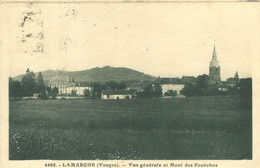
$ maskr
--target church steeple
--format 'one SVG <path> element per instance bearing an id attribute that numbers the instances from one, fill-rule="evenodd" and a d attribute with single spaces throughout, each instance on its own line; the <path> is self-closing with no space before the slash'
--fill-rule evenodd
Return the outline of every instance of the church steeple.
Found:
<path id="1" fill-rule="evenodd" d="M 211 59 L 210 65 L 211 67 L 216 66 L 214 67 L 220 66 L 219 63 L 219 61 L 217 59 L 216 48 L 214 43 L 214 45 L 212 57 L 212 61 Z"/>
<path id="2" fill-rule="evenodd" d="M 212 60 L 210 62 L 209 71 L 209 75 L 210 81 L 212 84 L 219 83 L 221 81 L 220 76 L 220 64 L 218 60 L 217 59 L 216 48 L 214 43 L 213 53 L 212 56 Z"/>
<path id="3" fill-rule="evenodd" d="M 212 60 L 217 60 L 216 49 L 215 50 L 215 45 L 214 43 L 213 55 L 212 56 Z"/>

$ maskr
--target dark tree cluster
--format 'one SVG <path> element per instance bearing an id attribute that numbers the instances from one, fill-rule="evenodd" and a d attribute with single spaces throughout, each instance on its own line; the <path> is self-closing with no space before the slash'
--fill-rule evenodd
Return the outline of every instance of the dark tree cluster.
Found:
<path id="1" fill-rule="evenodd" d="M 52 97 L 52 99 L 55 99 L 59 92 L 58 88 L 56 87 L 55 87 L 52 89 L 51 87 L 47 87 L 46 89 L 47 95 L 47 97 Z"/>
<path id="2" fill-rule="evenodd" d="M 103 83 L 97 82 L 93 83 L 93 89 L 91 95 L 92 93 L 92 98 L 101 98 L 101 91 L 104 90 L 125 90 L 126 88 L 126 86 L 124 82 L 119 82 L 112 81 Z M 86 90 L 86 95 L 90 94 L 89 92 L 88 94 Z M 85 91 L 84 94 L 85 96 Z"/>
<path id="3" fill-rule="evenodd" d="M 252 100 L 252 78 L 243 78 L 245 79 L 240 79 L 239 84 L 238 82 L 239 94 L 242 98 L 249 100 Z"/>
<path id="4" fill-rule="evenodd" d="M 20 97 L 24 94 L 23 93 L 21 85 L 21 82 L 19 81 L 15 81 L 11 78 L 9 78 L 9 97 Z"/>
<path id="5" fill-rule="evenodd" d="M 84 92 L 84 97 L 87 98 L 91 98 L 91 91 L 89 89 L 85 89 Z"/>
<path id="6" fill-rule="evenodd" d="M 41 72 L 38 74 L 37 79 L 33 71 L 30 71 L 29 68 L 26 70 L 26 74 L 23 77 L 21 81 L 16 81 L 11 78 L 9 78 L 9 97 L 18 97 L 29 96 L 33 96 L 34 93 L 38 93 L 39 98 L 43 99 L 47 98 L 46 90 Z"/>
<path id="7" fill-rule="evenodd" d="M 161 85 L 157 82 L 153 83 L 151 83 L 146 85 L 143 89 L 143 91 L 138 92 L 137 95 L 138 98 L 158 98 L 162 96 L 162 89 Z"/>
<path id="8" fill-rule="evenodd" d="M 165 92 L 164 95 L 167 96 L 175 97 L 177 95 L 177 91 L 175 90 L 176 91 L 172 90 L 169 90 Z"/>
<path id="9" fill-rule="evenodd" d="M 21 83 L 22 88 L 23 92 L 23 96 L 33 96 L 33 93 L 37 92 L 37 88 L 38 89 L 36 81 L 36 77 L 33 71 L 30 71 L 29 68 L 26 71 L 26 73 L 23 77 Z"/>
<path id="10" fill-rule="evenodd" d="M 181 90 L 181 94 L 182 94 L 188 97 L 195 96 L 208 96 L 219 95 L 220 93 L 219 89 L 218 91 L 218 86 L 214 84 L 215 85 L 210 84 L 209 81 L 209 76 L 205 74 L 201 75 L 199 75 L 196 79 L 196 84 L 187 83 L 183 89 Z"/>
<path id="11" fill-rule="evenodd" d="M 196 79 L 196 84 L 187 83 L 183 89 L 181 90 L 181 94 L 182 94 L 188 97 L 195 96 L 207 96 L 226 95 L 239 95 L 243 98 L 248 99 L 252 99 L 252 78 L 238 79 L 238 77 L 234 78 L 236 79 L 235 84 L 234 86 L 229 86 L 227 89 L 227 91 L 220 91 L 217 84 L 210 84 L 209 81 L 209 76 L 204 74 L 205 75 L 199 75 Z M 236 76 L 238 76 L 237 73 Z"/>

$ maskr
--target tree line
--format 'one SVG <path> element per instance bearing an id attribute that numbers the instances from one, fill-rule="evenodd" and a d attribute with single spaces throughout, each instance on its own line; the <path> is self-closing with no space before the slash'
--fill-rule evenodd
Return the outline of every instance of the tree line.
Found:
<path id="1" fill-rule="evenodd" d="M 102 90 L 125 90 L 127 89 L 126 84 L 125 82 L 121 82 L 109 81 L 111 82 L 106 82 L 102 83 L 98 82 L 93 83 L 92 87 L 93 87 L 92 91 L 86 90 L 84 92 L 84 96 L 87 97 L 97 98 L 100 99 Z M 143 87 L 142 91 L 138 91 L 138 92 L 133 91 L 133 94 L 136 94 L 136 97 L 139 98 L 157 98 L 162 96 L 162 89 L 160 84 L 156 82 L 154 83 L 148 83 Z"/>
<path id="2" fill-rule="evenodd" d="M 53 88 L 52 90 L 49 86 L 47 89 L 44 83 L 43 76 L 41 72 L 40 71 L 37 77 L 36 77 L 35 73 L 28 68 L 27 68 L 26 72 L 21 81 L 14 80 L 11 78 L 9 78 L 9 98 L 14 97 L 20 97 L 33 96 L 34 93 L 38 93 L 38 98 L 42 99 L 46 99 L 50 96 L 55 97 L 58 93 L 58 88 Z"/>
<path id="3" fill-rule="evenodd" d="M 240 95 L 240 96 L 248 99 L 252 99 L 252 78 L 247 78 L 241 79 L 236 81 L 235 86 L 232 87 L 230 86 L 227 91 L 221 91 L 218 84 L 210 84 L 209 76 L 205 74 L 199 75 L 196 79 L 196 83 L 186 83 L 184 88 L 179 92 L 187 97 L 196 96 L 205 96 L 228 95 Z M 50 97 L 55 98 L 58 94 L 59 91 L 57 87 L 52 88 L 45 86 L 42 73 L 40 72 L 37 77 L 34 72 L 29 70 L 29 67 L 26 72 L 21 81 L 16 81 L 9 77 L 9 97 L 16 97 L 33 96 L 34 93 L 38 93 L 38 98 L 45 99 Z M 96 82 L 92 83 L 92 90 L 84 90 L 84 97 L 100 99 L 102 90 L 127 90 L 126 82 L 119 82 L 111 81 L 109 82 Z M 160 82 L 154 81 L 156 82 L 151 82 L 145 83 L 141 91 L 133 91 L 133 92 L 137 98 L 158 98 L 162 96 L 162 88 Z M 177 93 L 173 91 L 168 91 L 164 95 L 174 97 Z M 78 94 L 73 90 L 69 95 L 75 96 Z"/>
<path id="4" fill-rule="evenodd" d="M 153 83 L 146 84 L 145 86 L 144 86 L 142 91 L 137 92 L 137 98 L 157 98 L 162 97 L 162 88 L 160 84 L 161 83 L 155 82 Z"/>
<path id="5" fill-rule="evenodd" d="M 43 99 L 47 99 L 50 97 L 54 99 L 58 95 L 59 91 L 57 87 L 51 88 L 52 87 L 47 87 L 45 86 L 43 76 L 41 72 L 40 71 L 37 77 L 36 77 L 35 73 L 28 68 L 26 72 L 21 81 L 14 80 L 11 78 L 9 78 L 9 98 L 14 97 L 29 97 L 33 96 L 34 92 L 38 94 L 38 98 Z M 127 89 L 126 84 L 126 82 L 120 82 L 111 81 L 107 82 L 93 82 L 92 85 L 93 90 L 84 90 L 84 97 L 98 99 L 100 99 L 102 90 L 125 90 Z M 156 83 L 146 83 L 142 91 L 136 92 L 135 93 L 138 98 L 153 98 L 153 97 L 157 98 L 162 96 L 162 89 L 160 84 L 155 82 Z M 77 96 L 76 90 L 72 90 L 69 94 L 69 95 L 73 96 Z"/>
<path id="6" fill-rule="evenodd" d="M 205 74 L 201 75 L 199 75 L 196 79 L 196 83 L 192 84 L 193 83 L 187 83 L 180 93 L 188 97 L 197 96 L 207 96 L 226 95 L 238 95 L 244 98 L 251 99 L 252 99 L 252 78 L 245 78 L 235 81 L 237 82 L 233 85 L 235 86 L 229 86 L 226 91 L 223 91 L 219 90 L 219 85 L 217 84 L 210 84 L 209 76 Z"/>

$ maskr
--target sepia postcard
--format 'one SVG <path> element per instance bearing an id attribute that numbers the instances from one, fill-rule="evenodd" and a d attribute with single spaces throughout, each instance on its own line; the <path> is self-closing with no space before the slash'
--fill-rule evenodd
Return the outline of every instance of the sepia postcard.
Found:
<path id="1" fill-rule="evenodd" d="M 121 0 L 75 1 L 48 1 L 6 0 L 0 2 L 0 45 L 1 81 L 0 94 L 1 158 L 0 162 L 1 168 L 112 168 L 216 168 L 256 168 L 260 166 L 260 154 L 259 150 L 260 128 L 259 107 L 260 81 L 259 77 L 260 67 L 260 4 L 259 0 L 250 1 L 196 1 L 192 0 L 182 1 L 167 1 L 159 0 L 143 1 Z"/>

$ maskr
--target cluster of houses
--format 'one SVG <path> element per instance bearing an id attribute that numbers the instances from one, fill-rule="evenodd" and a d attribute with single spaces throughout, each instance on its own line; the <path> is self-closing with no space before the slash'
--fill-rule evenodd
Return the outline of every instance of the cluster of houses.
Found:
<path id="1" fill-rule="evenodd" d="M 74 79 L 68 76 L 58 76 L 48 81 L 45 81 L 45 85 L 52 88 L 57 87 L 59 92 L 59 95 L 69 95 L 73 92 L 78 96 L 83 96 L 85 90 L 89 90 L 91 92 L 93 89 L 93 82 L 75 82 Z M 102 90 L 101 95 L 101 99 L 132 99 L 134 93 L 142 91 L 144 87 L 147 82 L 145 81 L 130 81 L 126 82 L 126 90 Z M 182 97 L 180 92 L 184 87 L 186 82 L 187 83 L 195 83 L 195 77 L 193 76 L 184 76 L 180 79 L 181 78 L 158 78 L 157 80 L 161 85 L 162 89 L 162 93 L 163 95 L 170 90 L 174 91 L 178 97 Z"/>
<path id="2" fill-rule="evenodd" d="M 51 87 L 52 88 L 57 87 L 59 91 L 59 95 L 69 95 L 73 92 L 79 96 L 83 96 L 85 90 L 89 90 L 91 92 L 93 89 L 93 82 L 75 82 L 74 79 L 68 76 L 58 76 L 45 83 L 47 87 Z M 214 45 L 212 57 L 209 67 L 209 79 L 211 84 L 217 84 L 219 91 L 228 91 L 228 88 L 232 87 L 238 83 L 239 77 L 237 71 L 234 78 L 230 78 L 225 81 L 221 81 L 220 74 L 220 64 L 217 58 L 216 50 Z M 145 81 L 131 81 L 126 83 L 126 90 L 103 90 L 101 93 L 101 99 L 133 99 L 133 93 L 136 93 L 142 91 L 146 83 Z M 185 84 L 189 83 L 193 84 L 196 83 L 196 78 L 193 76 L 184 76 L 181 78 L 158 78 L 156 82 L 158 82 L 161 86 L 163 95 L 169 91 L 173 91 L 176 95 L 176 97 L 185 97 L 181 95 L 181 91 L 185 86 Z"/>
<path id="3" fill-rule="evenodd" d="M 59 92 L 59 95 L 65 96 L 67 95 L 71 95 L 73 91 L 77 96 L 82 96 L 84 95 L 84 91 L 87 90 L 90 92 L 93 90 L 93 82 L 75 82 L 71 77 L 67 76 L 58 76 L 46 82 L 45 81 L 45 85 L 52 88 L 57 87 Z M 142 91 L 147 82 L 148 81 L 129 81 L 127 82 L 126 83 L 126 89 L 124 90 L 102 90 L 101 95 L 101 99 L 132 99 L 135 95 L 135 93 Z M 184 76 L 181 78 L 159 78 L 155 81 L 161 84 L 162 92 L 163 97 L 167 97 L 165 93 L 169 92 L 167 91 L 172 91 L 176 93 L 176 97 L 182 98 L 181 91 L 185 86 L 185 84 L 189 83 L 194 84 L 196 83 L 196 78 L 193 76 Z M 237 74 L 234 78 L 230 78 L 225 81 L 223 81 L 218 85 L 218 89 L 221 91 L 228 91 L 228 88 L 232 87 L 236 84 L 238 79 L 238 75 Z"/>
<path id="4" fill-rule="evenodd" d="M 45 81 L 45 85 L 52 88 L 57 87 L 59 92 L 59 95 L 65 96 L 67 95 L 71 95 L 73 91 L 77 96 L 82 96 L 84 95 L 84 91 L 87 90 L 90 92 L 93 90 L 93 82 L 75 82 L 71 77 L 67 76 L 58 76 L 48 81 Z M 142 91 L 144 87 L 147 83 L 147 81 L 130 81 L 126 82 L 126 89 L 124 90 L 102 90 L 101 95 L 101 99 L 132 99 L 135 95 L 135 93 Z M 181 98 L 185 96 L 181 95 L 181 90 L 186 86 L 184 85 L 188 83 L 195 84 L 197 79 L 193 76 L 184 76 L 181 78 L 160 78 L 156 79 L 156 82 L 160 83 L 162 89 L 162 93 L 163 97 L 167 97 L 165 93 L 169 92 L 167 91 L 172 91 L 176 93 L 176 97 L 180 97 Z M 228 91 L 228 88 L 232 87 L 237 83 L 238 77 L 238 76 L 237 72 L 234 78 L 229 78 L 225 81 L 223 81 L 218 85 L 218 89 L 221 91 Z"/>

